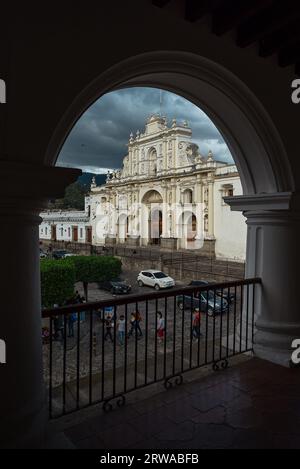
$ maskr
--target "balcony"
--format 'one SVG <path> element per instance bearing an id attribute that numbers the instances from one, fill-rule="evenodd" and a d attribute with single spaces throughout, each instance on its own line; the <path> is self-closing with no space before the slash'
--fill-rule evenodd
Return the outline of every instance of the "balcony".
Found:
<path id="1" fill-rule="evenodd" d="M 194 429 L 206 423 L 210 425 L 223 422 L 225 413 L 224 406 L 249 404 L 251 397 L 247 396 L 248 370 L 254 373 L 251 357 L 255 323 L 256 291 L 260 290 L 260 279 L 248 279 L 234 282 L 179 288 L 142 295 L 131 295 L 103 301 L 43 310 L 43 318 L 49 325 L 44 331 L 44 376 L 49 398 L 49 416 L 55 428 L 63 428 L 75 445 L 94 445 L 100 430 L 108 432 L 104 440 L 100 438 L 98 447 L 126 447 L 118 440 L 117 445 L 108 442 L 115 432 L 126 430 L 127 422 L 135 419 L 136 423 L 147 420 L 146 433 L 141 431 L 135 444 L 149 444 L 149 437 L 155 447 L 160 447 L 154 434 L 166 426 L 160 419 L 171 425 L 171 435 L 180 434 L 177 441 L 175 437 L 169 440 L 171 445 L 187 444 L 194 438 Z M 133 446 L 126 435 L 124 445 Z M 161 437 L 162 447 L 167 447 L 165 438 Z M 74 424 L 83 417 L 86 423 Z M 236 362 L 236 366 L 227 370 L 228 365 Z M 212 377 L 208 370 L 216 371 Z M 139 315 L 131 316 L 138 311 Z"/>

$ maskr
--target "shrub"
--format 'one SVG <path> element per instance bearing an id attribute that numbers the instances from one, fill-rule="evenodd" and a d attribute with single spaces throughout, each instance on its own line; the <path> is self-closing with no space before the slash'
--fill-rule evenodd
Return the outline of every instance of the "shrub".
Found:
<path id="1" fill-rule="evenodd" d="M 76 281 L 80 281 L 83 282 L 84 289 L 86 298 L 87 300 L 88 287 L 88 283 L 109 280 L 119 276 L 121 272 L 121 268 L 122 264 L 120 259 L 112 256 L 73 256 L 65 259 L 64 262 L 75 267 L 75 275 Z"/>
<path id="2" fill-rule="evenodd" d="M 68 263 L 63 260 L 41 259 L 40 267 L 41 275 L 41 287 L 42 305 L 45 307 L 51 307 L 55 304 L 62 304 L 73 296 L 74 292 L 75 276 L 75 268 L 72 263 Z"/>

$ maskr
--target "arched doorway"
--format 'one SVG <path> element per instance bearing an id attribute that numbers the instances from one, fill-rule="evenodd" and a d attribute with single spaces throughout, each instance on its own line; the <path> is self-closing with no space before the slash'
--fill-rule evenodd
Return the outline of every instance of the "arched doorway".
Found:
<path id="1" fill-rule="evenodd" d="M 163 218 L 161 206 L 163 199 L 160 193 L 156 190 L 150 190 L 143 195 L 142 202 L 146 207 L 147 209 L 148 237 L 147 242 L 152 245 L 159 245 L 161 241 L 161 237 L 163 230 Z"/>
<path id="2" fill-rule="evenodd" d="M 184 211 L 179 218 L 178 227 L 178 231 L 180 242 L 180 247 L 183 249 L 194 249 L 196 246 L 196 242 L 195 244 L 197 233 L 197 217 L 193 212 L 189 211 Z"/>
<path id="3" fill-rule="evenodd" d="M 121 243 L 125 243 L 129 230 L 129 218 L 127 214 L 122 214 L 119 216 L 118 223 L 118 241 Z"/>

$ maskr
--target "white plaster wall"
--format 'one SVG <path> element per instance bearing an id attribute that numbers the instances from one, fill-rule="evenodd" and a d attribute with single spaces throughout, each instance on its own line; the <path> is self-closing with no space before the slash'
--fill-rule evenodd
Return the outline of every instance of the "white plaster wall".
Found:
<path id="1" fill-rule="evenodd" d="M 223 184 L 233 184 L 234 195 L 242 195 L 242 189 L 240 179 L 236 177 L 237 178 L 226 178 L 216 180 L 214 186 L 214 232 L 216 239 L 216 244 L 215 246 L 217 258 L 223 258 L 240 261 L 244 261 L 246 256 L 246 246 L 247 228 L 244 217 L 241 212 L 232 212 L 229 206 L 223 203 L 221 190 Z"/>

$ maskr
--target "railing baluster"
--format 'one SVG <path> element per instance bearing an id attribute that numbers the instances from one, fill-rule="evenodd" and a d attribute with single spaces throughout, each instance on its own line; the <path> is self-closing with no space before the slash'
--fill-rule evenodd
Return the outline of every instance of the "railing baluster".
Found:
<path id="1" fill-rule="evenodd" d="M 67 413 L 66 412 L 66 357 L 67 341 L 67 337 L 66 320 L 67 316 L 68 315 L 64 314 L 63 317 L 64 322 L 62 331 L 63 330 L 64 331 L 63 334 L 64 335 L 63 340 L 63 414 Z"/>
<path id="2" fill-rule="evenodd" d="M 116 335 L 117 323 L 117 319 L 116 306 L 114 306 L 113 324 L 114 328 L 113 333 L 113 396 L 117 395 L 116 394 Z"/>
<path id="3" fill-rule="evenodd" d="M 237 304 L 237 287 L 235 284 L 234 297 L 234 325 L 233 342 L 233 354 L 235 354 L 236 346 L 236 322 Z"/>
<path id="4" fill-rule="evenodd" d="M 148 376 L 148 300 L 146 300 L 145 316 L 145 366 L 144 370 L 145 378 L 145 382 L 144 380 L 145 385 L 147 384 Z"/>
<path id="5" fill-rule="evenodd" d="M 52 355 L 53 351 L 52 349 L 53 345 L 53 317 L 50 317 L 49 338 L 50 338 L 49 347 L 49 417 L 51 420 L 52 416 L 52 387 L 53 359 Z"/>
<path id="6" fill-rule="evenodd" d="M 181 340 L 181 372 L 185 371 L 184 370 L 184 335 L 185 327 L 184 329 L 185 311 L 185 297 L 183 294 L 183 301 L 182 318 L 182 328 L 181 335 L 182 333 Z"/>
<path id="7" fill-rule="evenodd" d="M 166 377 L 166 361 L 167 355 L 166 357 L 167 349 L 167 296 L 165 299 L 165 308 L 164 306 L 165 314 L 165 323 L 164 340 L 164 354 L 163 371 L 163 375 L 165 379 Z"/>
<path id="8" fill-rule="evenodd" d="M 214 299 L 213 316 L 213 357 L 212 359 L 214 363 L 215 361 L 215 337 L 216 327 L 215 323 L 216 317 L 215 313 L 216 301 L 216 290 L 214 290 Z M 207 302 L 208 300 L 208 296 L 207 297 Z M 208 295 L 208 291 L 207 294 Z"/>
<path id="9" fill-rule="evenodd" d="M 248 328 L 249 310 L 249 285 L 246 286 L 247 290 L 246 308 L 246 352 L 248 349 Z"/>
<path id="10" fill-rule="evenodd" d="M 79 399 L 80 379 L 80 314 L 78 311 L 77 316 L 77 355 L 76 374 L 76 405 L 77 411 L 79 408 Z"/>
<path id="11" fill-rule="evenodd" d="M 158 333 L 157 329 L 158 321 L 157 323 L 158 305 L 158 301 L 156 297 L 155 302 L 155 341 L 154 360 L 154 382 L 156 382 L 157 376 L 157 331 Z"/>
<path id="12" fill-rule="evenodd" d="M 254 340 L 254 336 L 255 318 L 255 288 L 256 286 L 254 282 L 252 286 L 253 290 L 252 307 L 252 320 L 251 335 L 252 351 L 253 349 Z"/>
<path id="13" fill-rule="evenodd" d="M 128 319 L 128 305 L 126 302 L 125 307 L 125 329 L 124 348 L 124 393 L 128 392 L 127 391 L 127 361 L 128 341 L 128 327 L 127 323 Z"/>
<path id="14" fill-rule="evenodd" d="M 135 306 L 136 310 L 135 308 L 135 356 L 134 375 L 134 386 L 136 389 L 137 385 L 137 372 L 138 348 L 138 344 L 137 346 L 138 340 L 138 335 L 137 337 L 138 329 L 137 317 L 138 309 L 138 303 L 136 303 Z"/>
<path id="15" fill-rule="evenodd" d="M 194 304 L 193 295 L 192 293 L 191 300 L 191 306 L 190 323 L 190 342 L 189 359 L 189 366 L 191 369 L 192 365 L 192 356 L 193 338 L 193 316 Z"/>
<path id="16" fill-rule="evenodd" d="M 101 371 L 102 369 L 101 378 L 101 399 L 103 402 L 105 395 L 105 338 L 105 312 L 103 307 L 102 312 L 102 345 L 101 364 Z"/>
<path id="17" fill-rule="evenodd" d="M 176 302 L 177 298 L 178 297 L 174 296 L 173 311 L 173 347 L 172 366 L 172 374 L 175 375 L 175 369 L 176 361 L 175 363 L 176 347 L 176 316 L 177 306 Z"/>
<path id="18" fill-rule="evenodd" d="M 92 401 L 92 374 L 93 354 L 93 310 L 91 310 L 90 313 L 90 321 L 89 325 L 90 329 L 89 334 L 89 405 L 91 405 Z"/>
<path id="19" fill-rule="evenodd" d="M 208 301 L 206 302 L 205 313 L 206 313 L 205 316 L 205 364 L 209 363 L 208 362 Z M 200 295 L 200 305 L 202 305 L 201 296 L 201 292 Z M 207 297 L 208 299 L 208 289 L 206 292 Z"/>
<path id="20" fill-rule="evenodd" d="M 222 347 L 223 329 L 223 288 L 221 288 L 221 303 L 220 320 L 220 332 L 219 330 L 220 336 L 219 354 L 219 358 L 221 361 L 222 357 Z"/>
<path id="21" fill-rule="evenodd" d="M 241 300 L 240 309 L 240 341 L 239 348 L 240 354 L 242 351 L 242 344 L 243 326 L 243 287 L 241 284 L 241 297 L 240 302 Z"/>
<path id="22" fill-rule="evenodd" d="M 226 335 L 226 358 L 228 358 L 229 354 L 229 332 L 230 324 L 229 320 L 230 312 L 230 304 L 231 291 L 230 287 L 228 287 L 227 294 L 227 316 Z"/>

